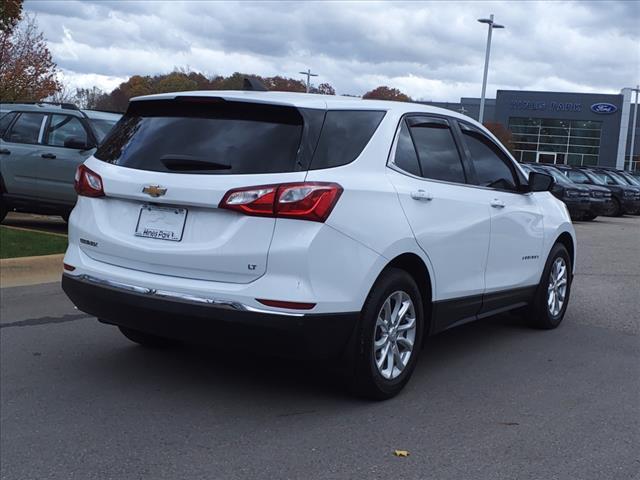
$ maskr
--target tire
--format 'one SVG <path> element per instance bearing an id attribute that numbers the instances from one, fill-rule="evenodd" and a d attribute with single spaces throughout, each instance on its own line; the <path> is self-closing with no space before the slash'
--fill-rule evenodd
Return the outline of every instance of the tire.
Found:
<path id="1" fill-rule="evenodd" d="M 175 340 L 154 335 L 120 326 L 118 326 L 120 331 L 127 339 L 142 346 L 150 348 L 163 348 L 171 346 L 177 343 Z"/>
<path id="2" fill-rule="evenodd" d="M 618 217 L 622 215 L 623 211 L 622 212 L 622 207 L 620 202 L 617 198 L 613 197 L 613 205 L 609 215 L 614 217 Z"/>
<path id="3" fill-rule="evenodd" d="M 353 345 L 353 364 L 350 382 L 351 390 L 357 395 L 378 400 L 388 399 L 398 394 L 404 387 L 413 373 L 422 344 L 424 319 L 422 296 L 414 280 L 406 271 L 395 268 L 389 268 L 382 273 L 372 288 L 365 302 Z M 394 313 L 398 304 L 406 306 L 409 299 L 409 307 L 403 316 L 393 322 Z M 376 338 L 380 345 L 377 349 L 373 344 Z M 388 329 L 388 322 L 392 320 L 391 334 Z M 391 357 L 381 355 L 385 352 L 391 352 Z M 400 368 L 395 363 L 399 359 L 399 364 L 404 366 Z M 379 358 L 380 368 L 375 358 Z M 408 342 L 413 344 L 409 350 Z M 413 323 L 414 327 L 407 327 Z"/>
<path id="4" fill-rule="evenodd" d="M 597 215 L 593 214 L 587 214 L 584 218 L 583 216 L 583 220 L 588 221 L 593 221 L 596 217 L 597 219 Z"/>
<path id="5" fill-rule="evenodd" d="M 551 250 L 548 258 L 539 284 L 531 304 L 525 310 L 525 314 L 529 322 L 533 327 L 543 329 L 553 329 L 559 326 L 563 319 L 569 302 L 572 279 L 572 264 L 570 256 L 565 246 L 557 242 Z M 557 303 L 551 301 L 551 283 L 556 285 L 554 292 Z M 564 296 L 562 292 L 562 277 L 564 281 Z M 560 277 L 561 272 L 564 265 L 564 275 Z"/>

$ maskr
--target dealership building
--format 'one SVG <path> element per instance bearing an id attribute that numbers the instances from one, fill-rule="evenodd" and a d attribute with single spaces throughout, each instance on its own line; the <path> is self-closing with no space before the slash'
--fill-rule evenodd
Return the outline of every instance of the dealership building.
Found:
<path id="1" fill-rule="evenodd" d="M 640 119 L 636 125 L 633 154 L 633 161 L 630 165 L 633 117 L 637 106 L 632 103 L 632 89 L 625 88 L 618 94 L 602 94 L 504 90 L 498 90 L 495 99 L 487 99 L 485 103 L 484 123 L 500 124 L 511 132 L 511 149 L 517 160 L 525 162 L 536 162 L 581 165 L 595 165 L 640 170 Z M 462 98 L 460 102 L 420 102 L 453 110 L 478 119 L 480 98 Z"/>

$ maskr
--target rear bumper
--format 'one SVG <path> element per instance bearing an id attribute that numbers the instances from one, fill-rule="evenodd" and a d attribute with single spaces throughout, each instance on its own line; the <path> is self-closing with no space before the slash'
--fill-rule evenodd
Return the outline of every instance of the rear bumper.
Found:
<path id="1" fill-rule="evenodd" d="M 95 316 L 104 323 L 125 327 L 160 336 L 198 343 L 231 345 L 288 357 L 323 358 L 338 358 L 343 354 L 359 318 L 359 312 L 326 314 L 285 314 L 247 310 L 243 305 L 228 303 L 206 303 L 194 300 L 162 297 L 151 293 L 102 284 L 84 277 L 65 274 L 62 279 L 62 288 L 74 304 L 82 311 Z"/>

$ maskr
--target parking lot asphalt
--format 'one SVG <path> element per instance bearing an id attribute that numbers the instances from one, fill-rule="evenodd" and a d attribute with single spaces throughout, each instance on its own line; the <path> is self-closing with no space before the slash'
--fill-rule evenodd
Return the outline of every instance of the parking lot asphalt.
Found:
<path id="1" fill-rule="evenodd" d="M 576 225 L 579 247 L 577 272 L 567 315 L 561 327 L 553 331 L 530 330 L 515 316 L 507 315 L 453 329 L 428 340 L 410 385 L 397 398 L 384 402 L 369 402 L 349 397 L 331 371 L 302 362 L 249 357 L 234 351 L 225 353 L 185 346 L 163 351 L 149 351 L 128 342 L 119 332 L 74 309 L 56 284 L 0 289 L 0 478 L 5 479 L 122 479 L 351 478 L 628 480 L 640 477 L 640 218 L 630 218 L 605 218 Z M 395 448 L 409 451 L 407 458 L 393 456 Z"/>

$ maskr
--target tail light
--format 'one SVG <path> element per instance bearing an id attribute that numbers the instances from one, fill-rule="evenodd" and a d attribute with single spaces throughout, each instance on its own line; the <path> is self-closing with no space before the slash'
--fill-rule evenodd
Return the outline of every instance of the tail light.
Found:
<path id="1" fill-rule="evenodd" d="M 326 220 L 334 207 L 343 190 L 341 186 L 335 183 L 315 182 L 304 182 L 258 186 L 235 189 L 228 191 L 220 202 L 219 207 L 240 212 L 246 215 L 298 219 L 322 222 Z"/>
<path id="2" fill-rule="evenodd" d="M 74 188 L 78 195 L 90 197 L 100 197 L 105 196 L 103 188 L 103 183 L 100 175 L 94 172 L 83 164 L 80 164 L 77 169 L 75 175 Z"/>

